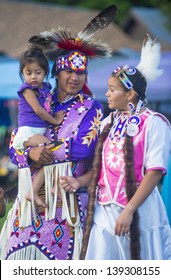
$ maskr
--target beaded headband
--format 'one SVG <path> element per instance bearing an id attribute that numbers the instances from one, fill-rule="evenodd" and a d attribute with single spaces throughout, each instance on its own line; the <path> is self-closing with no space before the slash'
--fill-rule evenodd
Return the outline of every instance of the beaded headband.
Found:
<path id="1" fill-rule="evenodd" d="M 63 70 L 70 70 L 75 72 L 78 74 L 87 73 L 87 69 L 88 63 L 87 57 L 82 52 L 78 51 L 73 51 L 69 53 L 64 55 L 59 56 L 56 61 L 56 74 Z"/>
<path id="2" fill-rule="evenodd" d="M 127 75 L 134 75 L 136 73 L 136 69 L 133 67 L 131 67 L 126 65 L 123 67 L 124 71 L 125 72 L 120 73 L 119 76 L 118 76 L 123 85 L 129 90 L 132 88 L 133 88 L 133 84 L 132 83 L 128 77 Z M 113 72 L 114 74 L 115 72 L 115 74 L 121 70 L 120 66 L 119 68 L 118 66 Z"/>
<path id="3" fill-rule="evenodd" d="M 132 83 L 129 79 L 125 74 L 126 73 L 121 73 L 119 76 L 119 78 L 123 85 L 129 90 L 132 88 L 133 88 L 133 84 Z"/>

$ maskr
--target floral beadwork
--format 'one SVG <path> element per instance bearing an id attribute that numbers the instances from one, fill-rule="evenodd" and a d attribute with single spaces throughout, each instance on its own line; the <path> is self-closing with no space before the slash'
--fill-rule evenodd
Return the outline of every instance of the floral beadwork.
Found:
<path id="1" fill-rule="evenodd" d="M 86 144 L 89 147 L 92 142 L 92 140 L 95 140 L 99 132 L 100 128 L 101 121 L 103 114 L 102 115 L 102 111 L 101 109 L 97 110 L 96 108 L 97 116 L 93 118 L 95 119 L 92 121 L 91 122 L 92 125 L 91 126 L 89 129 L 90 130 L 87 134 L 87 135 L 82 138 L 83 140 L 82 144 Z"/>

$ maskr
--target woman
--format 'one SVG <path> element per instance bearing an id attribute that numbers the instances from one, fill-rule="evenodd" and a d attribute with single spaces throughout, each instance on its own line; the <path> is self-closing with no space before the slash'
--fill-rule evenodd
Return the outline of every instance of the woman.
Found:
<path id="1" fill-rule="evenodd" d="M 63 189 L 78 188 L 83 184 L 90 182 L 92 178 L 88 211 L 82 250 L 81 259 L 94 259 L 105 260 L 114 259 L 118 260 L 133 259 L 153 260 L 158 259 L 171 259 L 171 232 L 165 208 L 157 187 L 160 180 L 167 172 L 171 138 L 171 131 L 170 124 L 164 116 L 156 112 L 151 111 L 145 106 L 146 102 L 146 91 L 147 81 L 154 80 L 161 74 L 161 70 L 157 68 L 160 60 L 160 45 L 148 37 L 142 48 L 141 61 L 137 67 L 127 66 L 119 67 L 113 71 L 108 81 L 108 90 L 106 94 L 108 102 L 109 108 L 114 110 L 102 123 L 101 134 L 96 149 L 95 157 L 93 165 L 93 173 L 89 173 L 79 178 L 61 177 Z M 94 212 L 94 200 L 96 189 L 97 185 L 97 196 Z M 94 213 L 94 222 L 91 230 L 93 211 Z"/>

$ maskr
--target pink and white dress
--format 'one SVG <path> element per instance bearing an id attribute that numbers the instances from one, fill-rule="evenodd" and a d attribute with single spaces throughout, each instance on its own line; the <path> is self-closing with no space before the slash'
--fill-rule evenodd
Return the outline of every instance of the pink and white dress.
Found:
<path id="1" fill-rule="evenodd" d="M 103 145 L 102 162 L 98 184 L 97 193 L 97 198 L 94 219 L 94 224 L 90 236 L 86 259 L 108 259 L 130 259 L 130 252 L 129 248 L 130 244 L 129 234 L 121 237 L 114 235 L 114 230 L 116 219 L 127 203 L 127 199 L 125 185 L 125 176 L 123 148 L 128 116 L 128 112 L 114 112 L 114 122 L 109 134 Z M 134 151 L 134 162 L 137 187 L 141 182 L 145 173 L 151 170 L 162 170 L 163 175 L 167 173 L 169 153 L 171 148 L 171 131 L 169 122 L 165 117 L 146 108 L 143 113 L 139 115 L 141 121 L 139 125 L 139 131 L 137 135 L 133 137 Z M 149 259 L 153 260 L 158 259 L 171 259 L 171 232 L 166 211 L 157 186 L 156 186 L 150 195 L 138 209 L 139 214 L 141 250 L 141 259 Z M 109 115 L 102 123 L 102 128 L 110 122 L 111 116 Z"/>

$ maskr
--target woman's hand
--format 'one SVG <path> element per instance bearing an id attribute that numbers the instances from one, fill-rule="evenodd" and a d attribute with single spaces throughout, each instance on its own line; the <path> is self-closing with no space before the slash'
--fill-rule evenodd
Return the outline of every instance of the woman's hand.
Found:
<path id="1" fill-rule="evenodd" d="M 124 236 L 124 235 L 129 233 L 130 229 L 130 226 L 132 222 L 133 218 L 134 211 L 133 208 L 131 208 L 128 204 L 122 211 L 118 218 L 117 217 L 115 228 L 115 234 L 119 236 Z"/>
<path id="2" fill-rule="evenodd" d="M 51 144 L 47 146 L 32 147 L 29 152 L 29 158 L 33 160 L 35 162 L 42 165 L 44 164 L 48 164 L 53 162 L 54 156 L 52 152 L 49 150 L 52 149 L 54 146 L 54 144 Z"/>
<path id="3" fill-rule="evenodd" d="M 61 176 L 59 177 L 60 181 L 60 185 L 65 191 L 69 192 L 73 192 L 77 191 L 80 187 L 79 180 L 78 182 L 77 178 L 70 176 Z"/>

